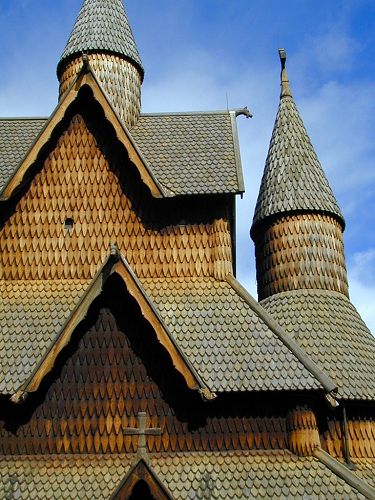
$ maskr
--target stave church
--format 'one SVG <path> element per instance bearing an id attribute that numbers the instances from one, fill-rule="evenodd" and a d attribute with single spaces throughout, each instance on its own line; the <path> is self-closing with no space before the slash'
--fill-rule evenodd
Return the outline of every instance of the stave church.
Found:
<path id="1" fill-rule="evenodd" d="M 345 222 L 294 101 L 287 73 L 285 51 L 280 48 L 281 94 L 250 233 L 255 244 L 258 296 L 255 300 L 235 277 L 235 199 L 244 189 L 236 121 L 250 115 L 247 108 L 222 111 L 142 114 L 141 92 L 144 70 L 122 0 L 85 0 L 57 66 L 59 97 L 57 108 L 46 118 L 0 118 L 0 497 L 6 499 L 305 499 L 375 499 L 375 339 L 350 301 L 343 243 Z"/>

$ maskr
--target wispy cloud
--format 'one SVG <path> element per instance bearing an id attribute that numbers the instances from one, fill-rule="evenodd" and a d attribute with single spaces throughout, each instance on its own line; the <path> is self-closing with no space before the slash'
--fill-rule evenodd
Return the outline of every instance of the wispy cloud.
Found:
<path id="1" fill-rule="evenodd" d="M 375 252 L 375 248 L 371 248 L 365 251 L 356 253 L 352 255 L 348 262 L 348 271 L 350 287 L 350 296 L 352 301 L 356 306 L 365 322 L 375 336 Z"/>

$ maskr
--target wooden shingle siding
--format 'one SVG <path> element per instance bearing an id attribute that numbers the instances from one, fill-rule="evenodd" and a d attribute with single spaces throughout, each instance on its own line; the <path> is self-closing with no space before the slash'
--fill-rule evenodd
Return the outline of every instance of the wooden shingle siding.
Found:
<path id="1" fill-rule="evenodd" d="M 81 115 L 76 115 L 72 119 L 67 131 L 61 136 L 55 149 L 49 154 L 40 173 L 35 176 L 28 191 L 20 201 L 0 232 L 1 268 L 0 275 L 2 279 L 87 279 L 93 277 L 104 260 L 112 243 L 116 244 L 138 276 L 147 277 L 178 276 L 214 276 L 221 278 L 232 271 L 232 254 L 229 221 L 223 218 L 206 223 L 167 225 L 153 229 L 149 222 L 153 206 L 147 214 L 147 201 L 140 215 L 134 209 L 134 204 L 124 192 L 128 166 L 125 158 L 120 158 L 111 152 L 110 144 L 103 145 L 104 154 Z M 73 220 L 73 227 L 70 231 L 64 228 L 67 217 Z M 133 189 L 127 185 L 126 190 Z"/>

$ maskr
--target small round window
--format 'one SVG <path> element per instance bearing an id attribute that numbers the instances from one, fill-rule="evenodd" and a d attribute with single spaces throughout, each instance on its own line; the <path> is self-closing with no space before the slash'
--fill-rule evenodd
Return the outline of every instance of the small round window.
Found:
<path id="1" fill-rule="evenodd" d="M 72 230 L 74 225 L 74 222 L 72 218 L 67 218 L 64 223 L 64 229 L 67 230 Z"/>

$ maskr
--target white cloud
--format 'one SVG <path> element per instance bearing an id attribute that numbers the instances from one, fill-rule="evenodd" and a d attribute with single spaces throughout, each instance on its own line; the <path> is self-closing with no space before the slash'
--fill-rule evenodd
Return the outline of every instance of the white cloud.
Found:
<path id="1" fill-rule="evenodd" d="M 375 247 L 368 250 L 354 254 L 348 262 L 348 270 L 350 289 L 350 296 L 353 303 L 357 308 L 362 317 L 372 333 L 375 335 L 375 255 Z"/>
<path id="2" fill-rule="evenodd" d="M 360 48 L 358 41 L 344 33 L 335 29 L 332 31 L 324 34 L 307 40 L 307 47 L 311 53 L 311 57 L 307 60 L 311 63 L 311 58 L 313 58 L 319 69 L 330 72 L 335 71 L 349 71 L 352 67 L 354 56 Z"/>

